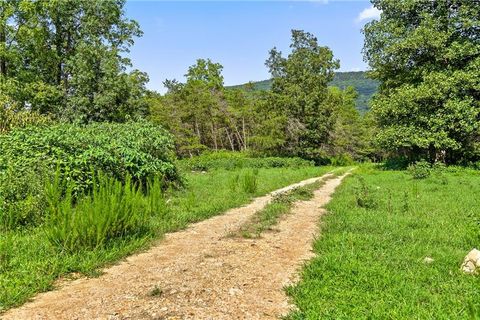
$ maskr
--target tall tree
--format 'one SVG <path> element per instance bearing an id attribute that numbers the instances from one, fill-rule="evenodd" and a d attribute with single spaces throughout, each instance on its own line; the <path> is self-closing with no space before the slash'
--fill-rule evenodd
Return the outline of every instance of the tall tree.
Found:
<path id="1" fill-rule="evenodd" d="M 271 50 L 266 64 L 273 78 L 271 103 L 277 108 L 281 109 L 281 113 L 287 116 L 286 130 L 287 140 L 283 148 L 287 154 L 299 155 L 307 158 L 316 159 L 326 155 L 326 146 L 329 142 L 329 135 L 334 123 L 330 106 L 323 104 L 328 95 L 328 84 L 333 78 L 335 69 L 339 67 L 339 61 L 334 59 L 332 51 L 328 47 L 319 45 L 316 37 L 310 33 L 299 30 L 292 30 L 291 53 L 285 58 L 275 47 Z"/>
<path id="2" fill-rule="evenodd" d="M 372 0 L 373 5 L 382 11 L 380 20 L 375 20 L 367 24 L 364 29 L 365 38 L 364 57 L 372 69 L 371 76 L 381 81 L 380 90 L 372 102 L 372 108 L 380 129 L 378 140 L 384 147 L 412 158 L 419 157 L 427 158 L 432 162 L 436 160 L 452 162 L 463 160 L 480 158 L 479 137 L 480 97 L 480 6 L 477 1 L 449 0 L 430 1 L 426 0 L 408 0 L 404 1 L 382 0 Z"/>
<path id="3" fill-rule="evenodd" d="M 56 0 L 42 1 L 20 0 L 6 0 L 0 2 L 0 81 L 6 92 L 11 92 L 20 107 L 28 108 L 43 113 L 52 113 L 59 117 L 84 121 L 121 120 L 127 115 L 133 115 L 141 111 L 127 106 L 139 90 L 144 90 L 146 75 L 135 71 L 128 75 L 125 71 L 130 62 L 125 56 L 135 36 L 140 36 L 141 32 L 138 25 L 135 21 L 125 18 L 123 7 L 126 0 Z"/>

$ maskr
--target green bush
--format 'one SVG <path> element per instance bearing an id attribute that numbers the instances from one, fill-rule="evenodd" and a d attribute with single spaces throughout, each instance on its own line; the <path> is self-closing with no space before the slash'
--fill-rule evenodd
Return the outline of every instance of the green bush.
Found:
<path id="1" fill-rule="evenodd" d="M 25 171 L 41 162 L 52 172 L 59 168 L 62 174 L 62 178 L 71 182 L 74 193 L 80 193 L 92 187 L 92 171 L 102 171 L 120 180 L 128 175 L 132 176 L 133 180 L 145 183 L 148 177 L 154 175 L 162 175 L 166 181 L 179 182 L 179 176 L 174 163 L 174 145 L 171 135 L 162 128 L 145 121 L 141 122 L 115 123 L 94 123 L 83 126 L 79 126 L 71 124 L 58 124 L 50 126 L 34 127 L 12 130 L 8 135 L 0 135 L 0 171 L 15 170 L 18 177 L 23 175 Z"/>
<path id="2" fill-rule="evenodd" d="M 45 197 L 43 181 L 47 174 L 41 164 L 31 167 L 26 167 L 20 175 L 12 168 L 8 168 L 4 171 L 0 171 L 0 230 L 11 230 L 20 227 L 37 224 L 42 222 L 47 203 Z"/>
<path id="3" fill-rule="evenodd" d="M 17 111 L 13 108 L 9 106 L 13 103 L 5 98 L 0 93 L 0 134 L 6 134 L 11 130 L 15 128 L 23 128 L 29 126 L 35 126 L 43 125 L 52 124 L 53 120 L 49 116 L 43 115 L 33 111 Z"/>
<path id="4" fill-rule="evenodd" d="M 187 170 L 198 171 L 207 171 L 213 169 L 223 169 L 232 170 L 240 168 L 269 168 L 292 167 L 300 167 L 311 166 L 315 165 L 312 161 L 308 161 L 300 158 L 289 158 L 273 157 L 255 158 L 244 152 L 235 152 L 221 151 L 219 152 L 205 153 L 199 156 L 181 160 L 180 165 Z"/>
<path id="5" fill-rule="evenodd" d="M 430 176 L 432 169 L 431 164 L 423 160 L 422 161 L 418 161 L 414 164 L 410 165 L 408 168 L 408 170 L 414 179 L 424 179 Z"/>
<path id="6" fill-rule="evenodd" d="M 353 165 L 355 162 L 350 155 L 346 154 L 340 154 L 342 155 L 335 156 L 330 158 L 330 164 L 334 166 L 346 166 Z"/>
<path id="7" fill-rule="evenodd" d="M 356 202 L 357 206 L 362 208 L 369 209 L 373 209 L 377 207 L 378 205 L 378 201 L 375 192 L 372 188 L 368 186 L 363 177 L 359 176 L 357 176 L 357 177 L 359 184 L 360 185 L 355 188 L 355 194 Z"/>
<path id="8" fill-rule="evenodd" d="M 92 249 L 105 246 L 112 239 L 143 234 L 149 231 L 149 225 L 151 214 L 165 211 L 165 203 L 162 196 L 160 179 L 149 180 L 145 196 L 140 185 L 135 185 L 129 175 L 126 176 L 124 183 L 103 174 L 99 174 L 95 181 L 91 192 L 74 200 L 71 185 L 64 196 L 58 191 L 62 189 L 60 175 L 56 175 L 52 182 L 47 184 L 46 191 L 48 202 L 48 210 L 46 226 L 47 236 L 50 242 L 65 251 L 70 252 L 86 249 Z"/>

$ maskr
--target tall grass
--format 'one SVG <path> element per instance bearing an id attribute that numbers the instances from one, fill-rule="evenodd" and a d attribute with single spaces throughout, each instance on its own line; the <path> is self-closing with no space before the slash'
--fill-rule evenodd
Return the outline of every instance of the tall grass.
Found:
<path id="1" fill-rule="evenodd" d="M 255 170 L 248 170 L 243 173 L 242 182 L 242 189 L 245 193 L 249 194 L 253 194 L 257 192 L 258 186 L 258 169 L 253 169 Z"/>
<path id="2" fill-rule="evenodd" d="M 114 238 L 119 238 L 146 233 L 149 229 L 149 219 L 154 212 L 162 212 L 165 207 L 162 195 L 160 180 L 156 178 L 149 181 L 145 196 L 141 186 L 132 183 L 132 178 L 127 175 L 124 183 L 101 173 L 96 176 L 93 186 L 93 191 L 74 200 L 71 187 L 67 187 L 65 195 L 61 195 L 61 189 L 59 175 L 51 182 L 47 184 L 48 209 L 46 234 L 49 241 L 63 250 L 71 252 L 86 249 L 93 249 L 103 246 Z"/>

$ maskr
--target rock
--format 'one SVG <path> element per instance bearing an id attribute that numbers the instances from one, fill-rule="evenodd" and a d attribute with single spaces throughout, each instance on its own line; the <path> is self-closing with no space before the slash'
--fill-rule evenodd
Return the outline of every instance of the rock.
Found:
<path id="1" fill-rule="evenodd" d="M 465 258 L 463 263 L 461 267 L 461 270 L 466 273 L 472 274 L 476 274 L 480 272 L 480 251 L 476 249 L 472 249 L 467 255 Z"/>
<path id="2" fill-rule="evenodd" d="M 236 288 L 230 288 L 229 290 L 229 294 L 233 296 L 238 294 L 242 294 L 244 292 L 240 289 Z"/>
<path id="3" fill-rule="evenodd" d="M 427 264 L 431 264 L 433 261 L 434 263 L 434 259 L 430 257 L 425 257 L 423 261 L 423 262 Z"/>

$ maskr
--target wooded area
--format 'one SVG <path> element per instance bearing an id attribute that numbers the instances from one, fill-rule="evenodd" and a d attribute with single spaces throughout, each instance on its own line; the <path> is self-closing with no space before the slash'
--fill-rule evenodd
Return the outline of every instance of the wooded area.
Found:
<path id="1" fill-rule="evenodd" d="M 166 80 L 167 93 L 163 95 L 144 89 L 149 76 L 137 70 L 126 72 L 129 48 L 142 33 L 138 23 L 124 16 L 124 0 L 92 1 L 45 1 L 11 0 L 1 2 L 0 21 L 0 74 L 1 132 L 7 132 L 12 127 L 38 123 L 70 122 L 83 124 L 100 121 L 119 122 L 145 118 L 165 127 L 174 134 L 177 153 L 181 158 L 196 155 L 206 150 L 240 150 L 259 155 L 297 156 L 323 163 L 340 158 L 358 160 L 376 160 L 399 157 L 408 162 L 425 159 L 431 162 L 466 163 L 478 160 L 479 86 L 479 7 L 468 2 L 456 1 L 410 1 L 395 3 L 377 0 L 372 3 L 382 11 L 382 19 L 369 22 L 364 28 L 365 40 L 364 55 L 372 70 L 366 75 L 376 80 L 367 86 L 359 74 L 335 74 L 339 64 L 330 49 L 321 45 L 313 34 L 293 29 L 290 51 L 286 56 L 273 47 L 266 62 L 273 79 L 261 85 L 269 90 L 255 90 L 259 86 L 253 83 L 237 87 L 224 87 L 222 65 L 207 58 L 198 59 L 186 72 L 185 81 Z M 371 102 L 371 110 L 366 112 L 365 99 L 371 95 L 378 82 L 380 89 Z M 360 95 L 345 84 L 351 84 L 360 89 Z"/>

